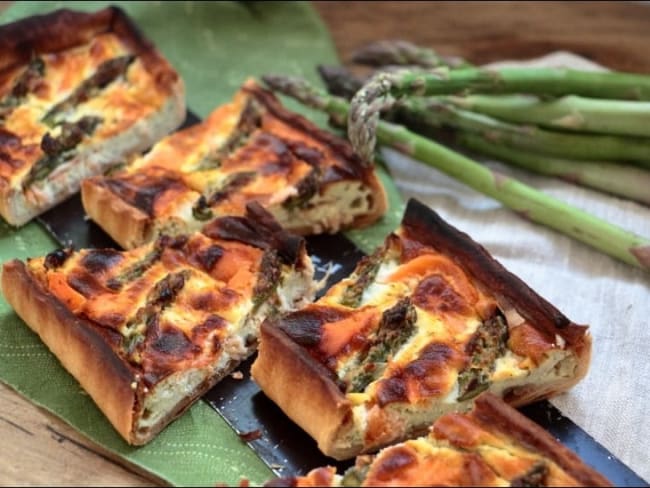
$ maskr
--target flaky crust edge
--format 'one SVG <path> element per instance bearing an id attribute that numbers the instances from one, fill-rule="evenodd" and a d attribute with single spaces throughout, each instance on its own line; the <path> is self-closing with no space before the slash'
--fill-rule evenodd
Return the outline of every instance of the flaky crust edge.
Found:
<path id="1" fill-rule="evenodd" d="M 12 260 L 3 265 L 1 280 L 3 295 L 23 321 L 38 335 L 69 373 L 73 375 L 124 439 L 130 440 L 134 421 L 134 409 L 136 402 L 136 392 L 131 386 L 135 380 L 134 374 L 112 350 L 103 337 L 88 324 L 84 324 L 76 317 L 58 300 L 44 289 L 40 283 L 31 275 L 24 263 L 18 260 Z"/>
<path id="2" fill-rule="evenodd" d="M 127 203 L 100 183 L 103 176 L 85 179 L 81 184 L 81 194 L 82 204 L 88 217 L 95 222 L 101 225 L 102 229 L 109 234 L 112 239 L 125 249 L 131 249 L 150 239 L 151 218 L 143 212 Z"/>
<path id="3" fill-rule="evenodd" d="M 352 405 L 332 381 L 324 367 L 311 358 L 305 350 L 299 346 L 270 320 L 266 320 L 261 326 L 258 355 L 251 369 L 251 376 L 269 398 L 281 408 L 285 414 L 316 440 L 320 450 L 327 455 L 339 459 L 348 458 L 354 454 L 340 451 L 336 446 L 340 432 L 352 422 Z"/>

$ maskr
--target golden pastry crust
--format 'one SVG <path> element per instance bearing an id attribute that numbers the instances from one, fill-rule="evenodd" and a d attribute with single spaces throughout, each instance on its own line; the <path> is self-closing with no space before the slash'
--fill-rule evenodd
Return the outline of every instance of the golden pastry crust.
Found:
<path id="1" fill-rule="evenodd" d="M 32 276 L 23 262 L 14 260 L 4 264 L 2 272 L 2 290 L 5 298 L 18 314 L 43 341 L 62 364 L 79 382 L 86 391 L 91 392 L 95 402 L 120 434 L 130 440 L 133 421 L 133 408 L 136 392 L 130 387 L 134 380 L 134 372 L 126 365 L 118 360 L 99 330 L 90 323 L 74 315 Z M 102 368 L 89 368 L 89 364 L 100 364 Z"/>
<path id="2" fill-rule="evenodd" d="M 62 10 L 22 20 L 0 27 L 0 209 L 0 213 L 11 225 L 21 225 L 78 191 L 81 179 L 102 173 L 111 166 L 123 162 L 129 154 L 145 150 L 181 123 L 185 116 L 184 85 L 177 73 L 148 40 L 144 38 L 122 10 L 112 7 L 93 13 L 86 13 Z"/>
<path id="3" fill-rule="evenodd" d="M 592 343 L 586 327 L 575 324 L 492 258 L 484 248 L 448 224 L 427 207 L 411 199 L 399 229 L 387 238 L 385 246 L 363 260 L 351 276 L 335 285 L 317 303 L 263 325 L 261 351 L 252 369 L 253 378 L 279 407 L 314 438 L 324 453 L 337 459 L 349 458 L 422 433 L 436 418 L 448 412 L 469 410 L 476 395 L 486 389 L 506 399 L 511 405 L 522 405 L 566 391 L 586 374 Z"/>
<path id="4" fill-rule="evenodd" d="M 253 376 L 258 385 L 264 385 L 264 393 L 286 412 L 291 412 L 290 417 L 318 442 L 319 448 L 325 453 L 330 452 L 335 442 L 338 428 L 351 420 L 351 404 L 331 379 L 329 371 L 313 359 L 299 346 L 270 321 L 265 321 L 261 327 L 259 353 L 253 367 Z"/>
<path id="5" fill-rule="evenodd" d="M 171 234 L 194 231 L 200 225 L 186 226 L 181 223 L 175 230 L 172 225 L 175 219 L 168 219 L 163 228 L 157 228 L 151 213 L 130 204 L 124 199 L 117 196 L 116 192 L 124 188 L 125 192 L 133 188 L 155 187 L 158 194 L 167 193 L 178 198 L 178 203 L 191 206 L 200 195 L 186 187 L 176 175 L 167 176 L 152 171 L 147 174 L 134 174 L 135 185 L 129 185 L 129 179 L 122 178 L 115 181 L 122 184 L 121 188 L 108 186 L 105 177 L 88 178 L 82 181 L 81 188 L 82 204 L 88 216 L 94 221 L 100 224 L 104 231 L 108 234 L 121 246 L 126 249 L 132 249 L 153 240 L 165 231 Z"/>
<path id="6" fill-rule="evenodd" d="M 249 201 L 258 201 L 288 230 L 301 234 L 333 233 L 343 229 L 369 225 L 385 213 L 387 205 L 386 194 L 372 167 L 364 167 L 346 142 L 319 128 L 304 118 L 283 108 L 274 95 L 248 80 L 230 103 L 217 108 L 204 122 L 165 137 L 148 153 L 134 161 L 123 171 L 114 175 L 94 178 L 84 183 L 81 195 L 88 215 L 108 232 L 120 245 L 129 248 L 151 240 L 162 233 L 180 233 L 194 230 L 205 221 L 220 215 L 241 215 Z M 120 224 L 125 217 L 138 221 L 122 229 Z M 120 204 L 109 204 L 107 189 Z M 131 217 L 123 212 L 125 205 L 134 208 Z"/>

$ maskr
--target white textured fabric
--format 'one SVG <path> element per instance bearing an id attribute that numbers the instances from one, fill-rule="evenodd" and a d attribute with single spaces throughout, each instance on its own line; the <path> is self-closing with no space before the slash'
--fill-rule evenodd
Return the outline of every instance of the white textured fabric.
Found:
<path id="1" fill-rule="evenodd" d="M 489 250 L 493 256 L 576 323 L 589 325 L 593 340 L 592 362 L 587 377 L 569 392 L 553 399 L 552 403 L 643 478 L 650 481 L 650 421 L 647 417 L 650 404 L 650 274 L 619 262 L 581 243 L 545 227 L 525 221 L 497 202 L 420 163 L 385 148 L 384 155 L 403 198 L 414 197 L 429 205 L 450 223 L 471 236 Z M 650 208 L 547 177 L 538 176 L 494 162 L 487 162 L 490 166 L 550 195 L 650 239 Z M 593 63 L 568 53 L 555 53 L 535 61 L 536 65 L 594 68 Z"/>

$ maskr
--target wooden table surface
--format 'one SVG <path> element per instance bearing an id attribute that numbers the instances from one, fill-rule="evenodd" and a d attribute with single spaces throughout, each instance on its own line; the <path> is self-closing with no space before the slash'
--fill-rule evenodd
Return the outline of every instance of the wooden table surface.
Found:
<path id="1" fill-rule="evenodd" d="M 378 39 L 404 39 L 434 48 L 441 54 L 461 56 L 476 64 L 503 59 L 524 59 L 539 56 L 555 50 L 568 50 L 615 69 L 650 73 L 650 55 L 647 50 L 650 31 L 650 5 L 627 2 L 322 2 L 313 3 L 330 29 L 341 59 L 347 60 L 353 50 L 367 42 Z M 138 486 L 152 485 L 152 481 L 111 459 L 89 441 L 59 420 L 28 402 L 0 383 L 0 436 L 3 448 L 0 457 L 0 485 L 49 485 Z M 10 2 L 0 1 L 0 12 Z"/>

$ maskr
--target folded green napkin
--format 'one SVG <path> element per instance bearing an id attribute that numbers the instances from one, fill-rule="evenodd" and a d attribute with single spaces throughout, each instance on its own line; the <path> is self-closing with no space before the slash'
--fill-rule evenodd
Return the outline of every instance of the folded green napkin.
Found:
<path id="1" fill-rule="evenodd" d="M 271 72 L 296 74 L 317 81 L 314 68 L 317 63 L 335 63 L 337 58 L 327 31 L 309 4 L 288 2 L 111 2 L 121 6 L 178 70 L 185 81 L 189 108 L 202 117 L 230 98 L 246 78 Z M 199 402 L 146 446 L 138 448 L 130 447 L 120 438 L 76 381 L 61 366 L 36 335 L 29 330 L 2 299 L 0 303 L 0 379 L 36 404 L 48 410 L 109 451 L 175 485 L 214 485 L 218 483 L 236 484 L 244 477 L 256 485 L 272 477 L 272 473 L 214 410 L 203 402 Z M 33 222 L 17 231 L 0 220 L 0 258 L 3 262 L 11 259 L 42 255 L 57 247 L 56 243 L 38 223 Z M 400 198 L 389 177 L 381 169 L 381 176 L 390 195 L 391 205 L 388 215 L 370 229 L 347 234 L 364 251 L 372 250 L 398 222 L 402 211 Z M 109 2 L 16 2 L 0 16 L 1 24 L 59 8 L 94 10 L 107 6 Z M 289 107 L 298 110 L 323 125 L 326 119 L 289 101 Z"/>

